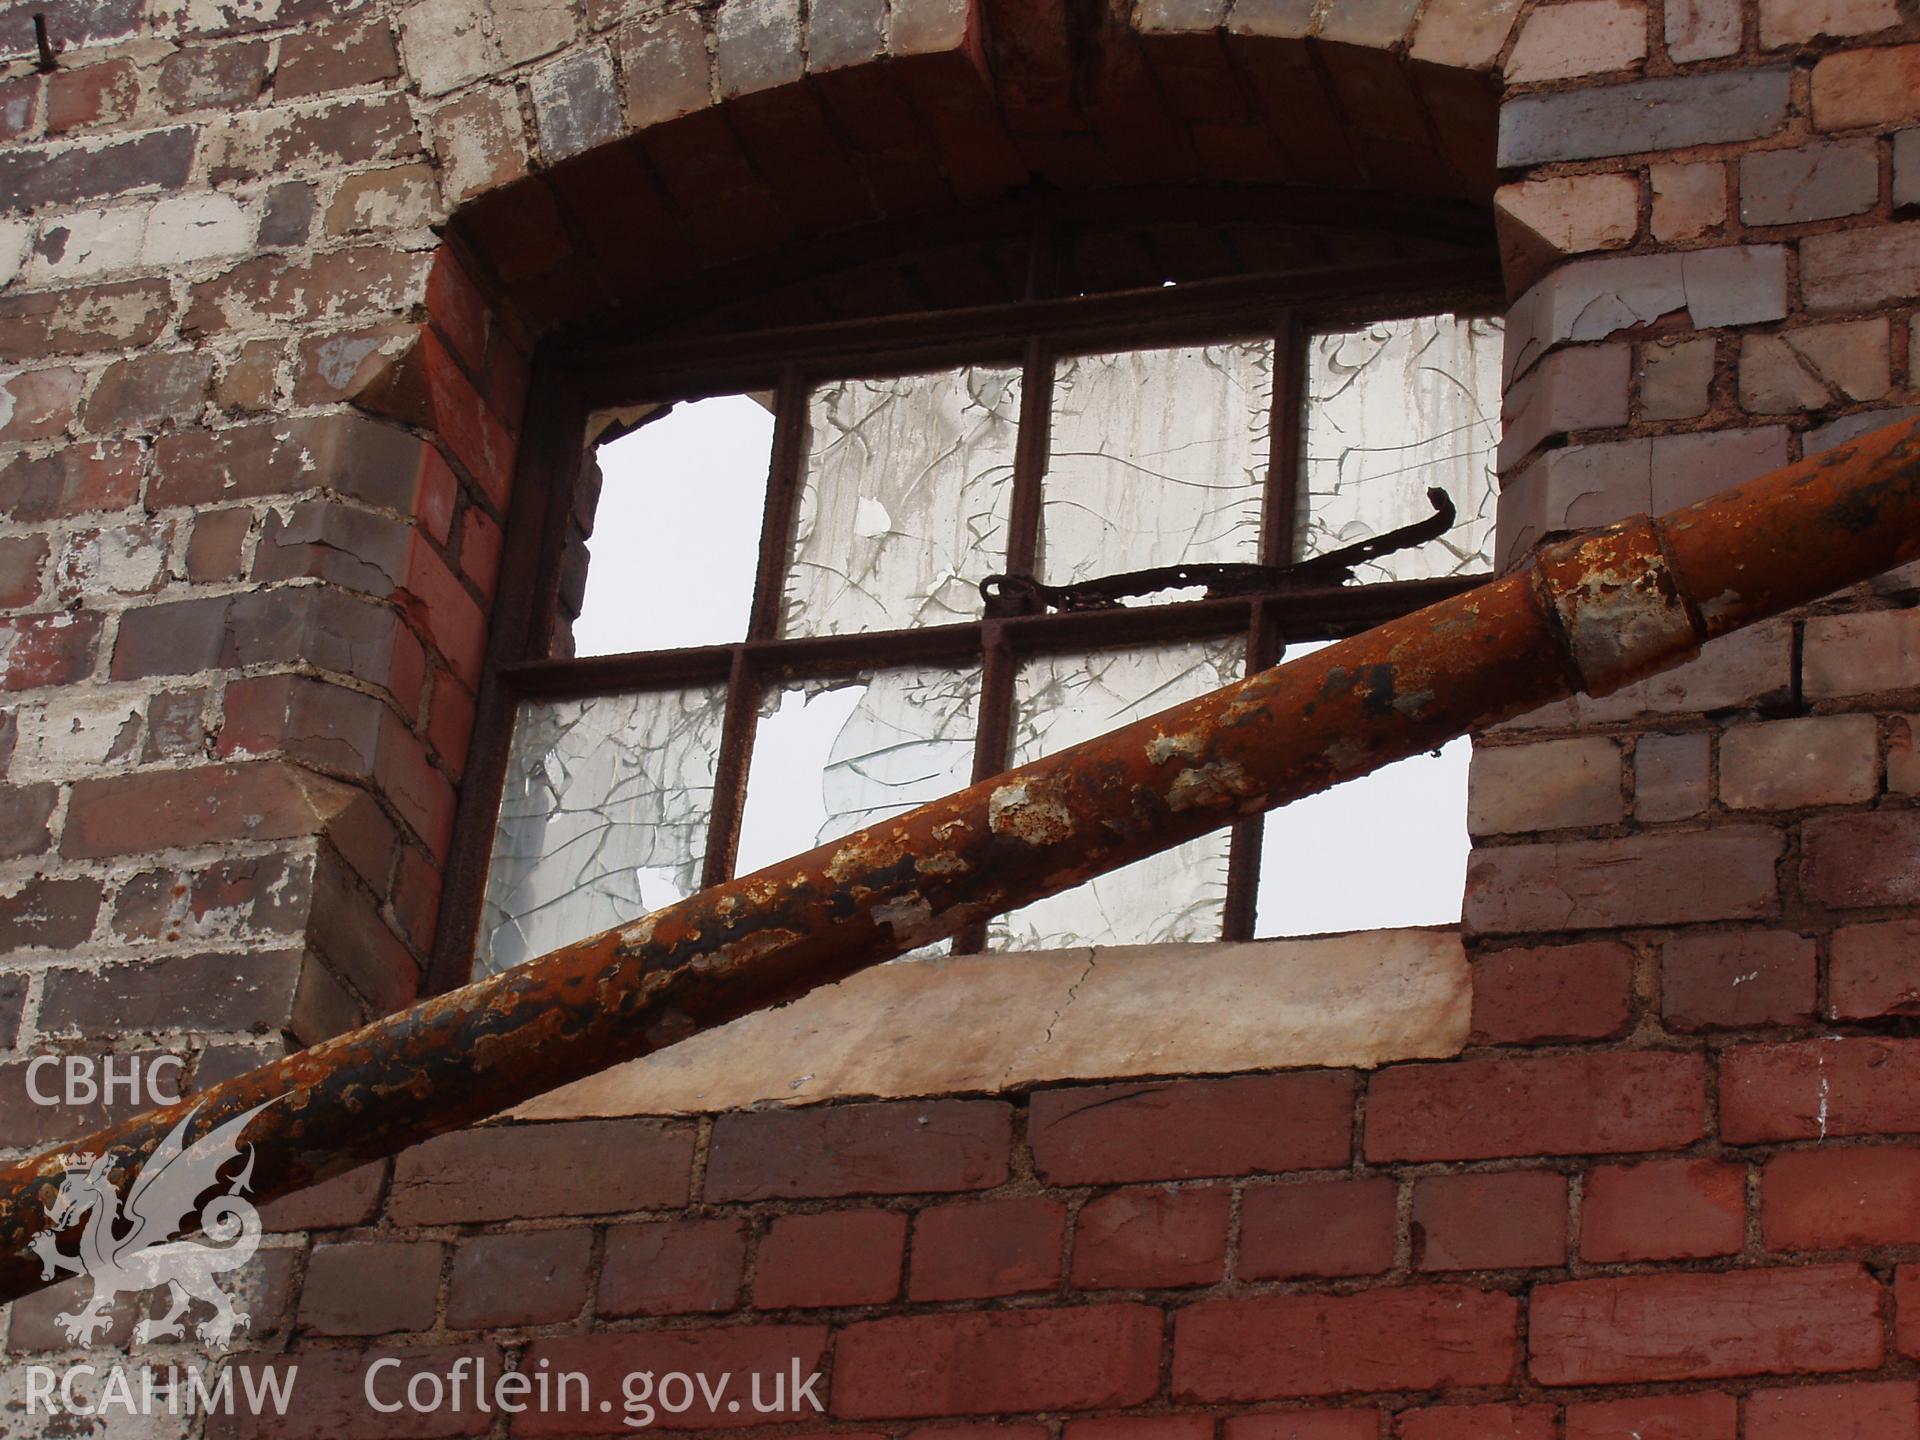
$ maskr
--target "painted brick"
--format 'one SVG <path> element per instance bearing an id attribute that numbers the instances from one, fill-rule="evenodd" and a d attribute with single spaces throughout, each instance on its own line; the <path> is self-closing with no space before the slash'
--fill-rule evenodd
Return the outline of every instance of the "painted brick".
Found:
<path id="1" fill-rule="evenodd" d="M 1727 170 L 1722 164 L 1710 163 L 1656 164 L 1649 168 L 1652 202 L 1650 226 L 1655 239 L 1669 243 L 1699 239 L 1724 226 L 1727 216 Z"/>
<path id="2" fill-rule="evenodd" d="M 1766 1374 L 1824 1373 L 1877 1367 L 1883 1358 L 1880 1287 L 1860 1265 L 1832 1265 L 1708 1274 L 1653 1275 L 1576 1281 L 1535 1287 L 1530 1302 L 1530 1373 L 1545 1385 L 1630 1384 Z"/>
<path id="3" fill-rule="evenodd" d="M 1636 67 L 1645 58 L 1647 46 L 1646 10 L 1628 0 L 1571 0 L 1562 4 L 1536 9 L 1529 14 L 1505 66 L 1503 75 L 1509 84 L 1544 82 Z"/>
<path id="4" fill-rule="evenodd" d="M 1155 1288 L 1212 1284 L 1224 1278 L 1231 1193 L 1226 1187 L 1177 1188 L 1167 1187 L 1137 1188 L 1112 1192 L 1089 1201 L 1079 1214 L 1075 1232 L 1072 1283 L 1076 1289 Z"/>
<path id="5" fill-rule="evenodd" d="M 1832 1038 L 1797 1042 L 1737 1046 L 1725 1051 L 1720 1061 L 1722 1138 L 1734 1144 L 1858 1135 L 1920 1132 L 1920 1041 L 1894 1038 Z"/>
<path id="6" fill-rule="evenodd" d="M 1395 1256 L 1397 1183 L 1389 1176 L 1371 1176 L 1300 1184 L 1249 1186 L 1243 1194 L 1237 1274 L 1242 1279 L 1290 1279 L 1310 1276 L 1337 1277 L 1380 1274 L 1392 1267 Z"/>
<path id="7" fill-rule="evenodd" d="M 1721 738 L 1721 800 L 1738 809 L 1785 809 L 1864 802 L 1878 793 L 1878 737 L 1876 720 L 1870 715 L 1857 714 L 1798 718 L 1733 727 Z"/>
<path id="8" fill-rule="evenodd" d="M 727 1311 L 737 1305 L 747 1245 L 744 1223 L 737 1219 L 691 1219 L 619 1225 L 608 1232 L 605 1258 L 600 1276 L 597 1309 L 604 1316 L 655 1315 Z"/>
<path id="9" fill-rule="evenodd" d="M 1621 760 L 1617 741 L 1596 736 L 1512 746 L 1475 746 L 1469 776 L 1468 827 L 1472 834 L 1514 833 L 1611 824 L 1624 819 L 1625 807 L 1621 791 Z"/>
<path id="10" fill-rule="evenodd" d="M 1851 401 L 1883 398 L 1891 386 L 1888 326 L 1884 318 L 1813 326 L 1776 335 L 1743 337 L 1740 352 L 1739 394 L 1743 409 L 1762 414 L 1821 409 Z"/>
<path id="11" fill-rule="evenodd" d="M 1617 1052 L 1457 1061 L 1431 1065 L 1390 1067 L 1376 1074 L 1368 1091 L 1365 1150 L 1369 1161 L 1483 1159 L 1531 1155 L 1576 1155 L 1679 1148 L 1697 1141 L 1703 1130 L 1706 1072 L 1699 1056 L 1659 1052 Z"/>
<path id="12" fill-rule="evenodd" d="M 1920 287 L 1920 223 L 1909 223 L 1853 229 L 1806 237 L 1801 242 L 1801 290 L 1808 308 L 1814 312 L 1865 308 L 1898 300 Z"/>
<path id="13" fill-rule="evenodd" d="M 1801 44 L 1823 37 L 1838 38 L 1869 34 L 1898 25 L 1901 19 L 1896 0 L 1759 0 L 1759 28 L 1762 47 L 1773 48 Z"/>
<path id="14" fill-rule="evenodd" d="M 1039 1196 L 959 1202 L 925 1209 L 915 1221 L 908 1296 L 916 1301 L 973 1299 L 1054 1289 L 1060 1281 L 1066 1222 L 1066 1208 L 1058 1201 Z"/>
<path id="15" fill-rule="evenodd" d="M 1655 79 L 1511 99 L 1501 107 L 1498 163 L 1504 168 L 1756 139 L 1775 133 L 1787 116 L 1788 72 L 1783 69 L 1756 70 Z"/>
<path id="16" fill-rule="evenodd" d="M 1555 1173 L 1518 1171 L 1429 1176 L 1414 1182 L 1412 1215 L 1414 1268 L 1427 1271 L 1474 1270 L 1559 1265 L 1567 1258 L 1568 1186 L 1566 1177 Z"/>
<path id="17" fill-rule="evenodd" d="M 772 1198 L 957 1191 L 988 1188 L 1006 1179 L 1011 1129 L 1011 1108 L 999 1102 L 940 1100 L 726 1114 L 715 1123 L 705 1181 L 706 1199 L 717 1202 Z"/>
<path id="18" fill-rule="evenodd" d="M 1760 226 L 1797 223 L 1857 214 L 1872 208 L 1879 196 L 1879 159 L 1872 142 L 1833 142 L 1786 150 L 1764 151 L 1743 156 L 1739 165 L 1740 213 L 1744 224 Z"/>
<path id="19" fill-rule="evenodd" d="M 1738 53 L 1742 38 L 1742 18 L 1740 0 L 1666 0 L 1663 20 L 1664 38 L 1669 57 L 1677 63 L 1720 58 Z"/>
<path id="20" fill-rule="evenodd" d="M 1830 941 L 1829 1015 L 1836 1020 L 1863 1020 L 1920 1013 L 1920 921 L 1898 920 L 1883 923 L 1844 927 L 1836 931 Z"/>
<path id="21" fill-rule="evenodd" d="M 1469 863 L 1463 924 L 1469 933 L 1499 934 L 1759 918 L 1777 913 L 1780 904 L 1775 870 L 1784 845 L 1778 832 L 1751 826 L 1727 827 L 1698 833 L 1638 835 L 1620 838 L 1478 848 Z"/>
<path id="22" fill-rule="evenodd" d="M 397 1160 L 386 1214 L 397 1224 L 442 1224 L 549 1216 L 599 1214 L 686 1203 L 694 1138 L 689 1126 L 631 1120 L 481 1127 L 440 1136 L 406 1151 Z"/>
<path id="23" fill-rule="evenodd" d="M 1738 1416 L 1738 1403 L 1733 1396 L 1721 1393 L 1692 1393 L 1570 1404 L 1565 1410 L 1565 1440 L 1734 1440 Z"/>
<path id="24" fill-rule="evenodd" d="M 1705 414 L 1709 406 L 1716 348 L 1711 338 L 1701 337 L 1644 346 L 1639 353 L 1638 390 L 1641 416 L 1650 420 L 1691 418 Z"/>
<path id="25" fill-rule="evenodd" d="M 831 1411 L 842 1419 L 977 1415 L 1024 1411 L 1105 1409 L 1141 1403 L 1158 1391 L 1162 1328 L 1160 1311 L 1136 1303 L 896 1317 L 852 1324 L 840 1332 L 836 1344 Z"/>
<path id="26" fill-rule="evenodd" d="M 1805 623 L 1804 683 L 1809 700 L 1833 699 L 1920 687 L 1920 611 L 1892 610 L 1859 614 L 1810 617 Z"/>
<path id="27" fill-rule="evenodd" d="M 899 1294 L 908 1218 L 898 1211 L 855 1210 L 778 1217 L 759 1246 L 753 1298 L 759 1308 L 815 1307 L 882 1303 Z"/>
<path id="28" fill-rule="evenodd" d="M 1669 1028 L 1687 1031 L 1812 1022 L 1816 1000 L 1816 958 L 1813 940 L 1793 933 L 1765 930 L 1697 931 L 1673 936 L 1662 944 L 1662 1014 Z"/>
<path id="29" fill-rule="evenodd" d="M 1586 1261 L 1600 1263 L 1699 1259 L 1738 1252 L 1745 1240 L 1745 1167 L 1705 1160 L 1673 1159 L 1594 1167 L 1588 1174 L 1583 1195 L 1580 1254 Z"/>
<path id="30" fill-rule="evenodd" d="M 1175 1085 L 1133 1084 L 1041 1091 L 1031 1098 L 1029 1137 L 1037 1172 L 1051 1184 L 1061 1185 L 1192 1178 L 1332 1167 L 1345 1164 L 1350 1156 L 1353 1080 L 1346 1072 L 1319 1072 L 1213 1080 L 1188 1080 Z"/>
<path id="31" fill-rule="evenodd" d="M 659 17 L 648 17 L 621 28 L 617 41 L 624 74 L 629 77 L 647 76 L 645 84 L 629 82 L 626 106 L 627 123 L 637 129 L 662 123 L 711 106 L 710 62 L 705 32 L 698 12 L 683 11 Z"/>
<path id="32" fill-rule="evenodd" d="M 1811 1440 L 1815 1437 L 1846 1435 L 1854 1440 L 1916 1440 L 1920 1435 L 1920 1392 L 1913 1381 L 1856 1382 L 1754 1391 L 1746 1398 L 1746 1440 Z"/>
<path id="33" fill-rule="evenodd" d="M 529 80 L 542 154 L 551 162 L 584 152 L 619 135 L 624 130 L 610 53 L 601 45 L 582 52 L 566 55 L 532 71 Z"/>
<path id="34" fill-rule="evenodd" d="M 1172 1394 L 1181 1402 L 1215 1403 L 1399 1390 L 1442 1390 L 1508 1383 L 1517 1363 L 1517 1302 L 1508 1295 L 1461 1286 L 1435 1285 L 1370 1290 L 1347 1296 L 1306 1295 L 1204 1300 L 1178 1311 L 1175 1318 Z"/>
<path id="35" fill-rule="evenodd" d="M 1631 350 L 1624 344 L 1576 347 L 1555 351 L 1509 389 L 1503 401 L 1503 428 L 1497 463 L 1503 471 L 1514 469 L 1536 447 L 1579 430 L 1620 426 L 1628 420 L 1631 364 Z"/>
<path id="36" fill-rule="evenodd" d="M 1812 80 L 1812 114 L 1815 127 L 1825 131 L 1920 119 L 1920 45 L 1902 46 L 1846 50 L 1823 57 L 1814 68 Z"/>
<path id="37" fill-rule="evenodd" d="M 1647 821 L 1675 820 L 1697 815 L 1706 810 L 1710 797 L 1712 737 L 1703 731 L 1672 734 L 1642 734 L 1635 743 L 1633 762 L 1634 784 L 1633 812 L 1636 819 Z"/>
<path id="38" fill-rule="evenodd" d="M 1817 1251 L 1911 1244 L 1920 1238 L 1920 1149 L 1904 1146 L 1836 1147 L 1781 1153 L 1768 1160 L 1762 1171 L 1760 1211 L 1764 1241 L 1771 1251 Z"/>

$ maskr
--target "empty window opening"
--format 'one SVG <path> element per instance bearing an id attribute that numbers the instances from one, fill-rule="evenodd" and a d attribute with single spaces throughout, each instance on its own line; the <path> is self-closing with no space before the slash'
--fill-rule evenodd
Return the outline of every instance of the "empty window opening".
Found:
<path id="1" fill-rule="evenodd" d="M 1264 820 L 1254 933 L 1256 937 L 1299 936 L 1366 929 L 1454 924 L 1460 921 L 1470 843 L 1466 823 L 1469 741 L 1463 736 L 1434 753 L 1415 755 L 1268 813 Z M 1316 643 L 1288 646 L 1289 661 L 1324 646 Z"/>
<path id="2" fill-rule="evenodd" d="M 772 444 L 773 423 L 768 396 L 726 395 L 675 405 L 598 450 L 602 490 L 588 544 L 590 560 L 582 612 L 574 624 L 575 653 L 582 657 L 728 643 L 745 638 L 751 608 Z"/>

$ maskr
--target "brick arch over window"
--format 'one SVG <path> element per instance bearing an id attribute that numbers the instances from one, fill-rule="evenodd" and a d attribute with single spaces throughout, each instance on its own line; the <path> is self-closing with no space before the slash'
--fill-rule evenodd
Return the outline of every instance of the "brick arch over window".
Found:
<path id="1" fill-rule="evenodd" d="M 786 254 L 789 266 L 836 269 L 829 237 L 888 237 L 870 250 L 914 250 L 913 226 L 993 228 L 997 204 L 1038 187 L 1069 195 L 1142 187 L 1291 187 L 1293 219 L 1458 238 L 1484 220 L 1493 188 L 1497 87 L 1491 74 L 1460 64 L 1477 36 L 1440 8 L 1417 35 L 1406 33 L 1405 6 L 1335 5 L 1312 40 L 1283 13 L 1235 15 L 1207 5 L 1148 5 L 1131 24 L 1081 7 L 923 4 L 815 6 L 803 25 L 795 5 L 734 0 L 714 10 L 626 23 L 530 72 L 531 123 L 521 135 L 508 93 L 485 86 L 447 107 L 459 117 L 440 142 L 457 211 L 449 235 L 531 333 L 610 312 L 635 325 L 657 324 L 659 296 L 696 287 L 707 302 L 766 282 L 766 256 Z"/>
<path id="2" fill-rule="evenodd" d="M 547 336 L 658 336 L 989 304 L 1021 298 L 1034 226 L 1061 231 L 1055 292 L 1107 290 L 1369 259 L 1490 256 L 1496 85 L 1488 73 L 1418 58 L 1408 36 L 1344 18 L 1313 39 L 1202 13 L 1145 15 L 1134 25 L 1070 12 L 996 16 L 996 6 L 926 12 L 907 4 L 874 18 L 868 51 L 848 51 L 851 15 L 814 6 L 805 30 L 776 7 L 731 0 L 735 7 L 632 23 L 535 68 L 529 145 L 546 166 L 513 178 L 515 145 L 497 136 L 481 186 L 453 215 L 427 285 L 428 325 L 369 356 L 347 388 L 358 408 L 430 434 L 470 486 L 471 530 L 497 549 L 500 526 L 533 534 L 531 502 L 509 523 L 517 426 L 532 352 Z M 469 657 L 479 642 L 469 598 L 444 584 L 412 611 L 429 632 L 459 626 L 451 648 Z M 442 952 L 433 963 L 434 989 L 465 979 L 463 958 Z M 473 862 L 437 854 L 464 905 Z M 465 680 L 453 693 L 465 726 L 476 698 Z"/>

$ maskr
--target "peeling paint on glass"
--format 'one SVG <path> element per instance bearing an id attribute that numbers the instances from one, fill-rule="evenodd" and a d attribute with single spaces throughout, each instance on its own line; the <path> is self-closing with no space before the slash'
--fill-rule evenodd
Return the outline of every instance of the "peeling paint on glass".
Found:
<path id="1" fill-rule="evenodd" d="M 1057 586 L 1152 565 L 1260 560 L 1260 496 L 1267 477 L 1267 433 L 1273 412 L 1273 341 L 1249 340 L 1243 344 L 1121 351 L 1112 355 L 1073 355 L 1054 366 L 1054 400 L 1041 531 L 1041 579 Z"/>
<path id="2" fill-rule="evenodd" d="M 724 687 L 523 703 L 517 718 L 487 884 L 477 961 L 480 974 L 502 970 L 575 940 L 632 920 L 697 891 L 709 820 L 725 702 Z"/>
<path id="3" fill-rule="evenodd" d="M 764 695 L 756 732 L 735 873 L 746 873 L 965 787 L 971 780 L 982 673 L 976 669 L 913 668 L 884 670 L 848 680 L 796 681 Z"/>
<path id="4" fill-rule="evenodd" d="M 1022 666 L 1015 680 L 1014 764 L 1020 765 L 1240 679 L 1244 671 L 1242 639 L 1234 637 L 1153 647 L 1036 657 Z M 1079 946 L 1217 940 L 1221 931 L 1227 872 L 1229 832 L 1222 830 L 1151 857 L 990 922 L 989 946 L 998 950 L 1023 950 Z"/>
<path id="5" fill-rule="evenodd" d="M 809 396 L 807 456 L 784 599 L 782 628 L 787 635 L 850 633 L 972 620 L 979 616 L 978 578 L 1004 568 L 1021 389 L 1018 370 L 968 368 L 926 375 L 842 381 L 820 386 Z"/>
<path id="6" fill-rule="evenodd" d="M 1262 341 L 1069 357 L 1056 363 L 1041 545 L 1041 578 L 1052 584 L 1070 583 L 1118 572 L 1179 563 L 1257 560 L 1271 412 L 1273 342 Z"/>
<path id="7" fill-rule="evenodd" d="M 1354 331 L 1315 335 L 1308 348 L 1303 504 L 1298 518 L 1301 558 L 1340 548 L 1428 517 L 1427 487 L 1441 486 L 1453 497 L 1459 518 L 1450 534 L 1430 544 L 1385 557 L 1356 571 L 1359 582 L 1424 578 L 1491 571 L 1497 492 L 1495 461 L 1499 435 L 1502 321 L 1445 315 L 1375 323 Z"/>

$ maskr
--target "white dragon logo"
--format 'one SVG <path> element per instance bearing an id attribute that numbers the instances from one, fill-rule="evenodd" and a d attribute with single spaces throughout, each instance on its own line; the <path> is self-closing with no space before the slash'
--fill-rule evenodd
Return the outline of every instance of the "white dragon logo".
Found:
<path id="1" fill-rule="evenodd" d="M 238 1137 L 269 1101 L 222 1124 L 189 1146 L 185 1136 L 198 1111 L 197 1106 L 179 1121 L 140 1168 L 122 1202 L 110 1179 L 111 1156 L 71 1155 L 62 1157 L 66 1173 L 48 1212 L 50 1227 L 30 1244 L 43 1263 L 43 1280 L 66 1270 L 91 1277 L 95 1286 L 86 1306 L 54 1317 L 72 1343 L 83 1346 L 112 1323 L 109 1308 L 117 1294 L 169 1286 L 172 1302 L 166 1315 L 141 1322 L 134 1333 L 137 1343 L 184 1337 L 183 1317 L 194 1298 L 214 1307 L 214 1316 L 197 1324 L 197 1339 L 221 1347 L 250 1322 L 215 1281 L 215 1275 L 240 1268 L 255 1254 L 262 1231 L 258 1211 L 241 1193 L 249 1186 L 253 1165 L 252 1147 L 247 1147 L 244 1167 L 193 1216 L 199 1195 L 221 1181 L 219 1171 L 242 1154 Z M 57 1233 L 88 1216 L 75 1255 L 59 1251 Z M 167 1238 L 188 1227 L 200 1230 L 212 1244 Z"/>

